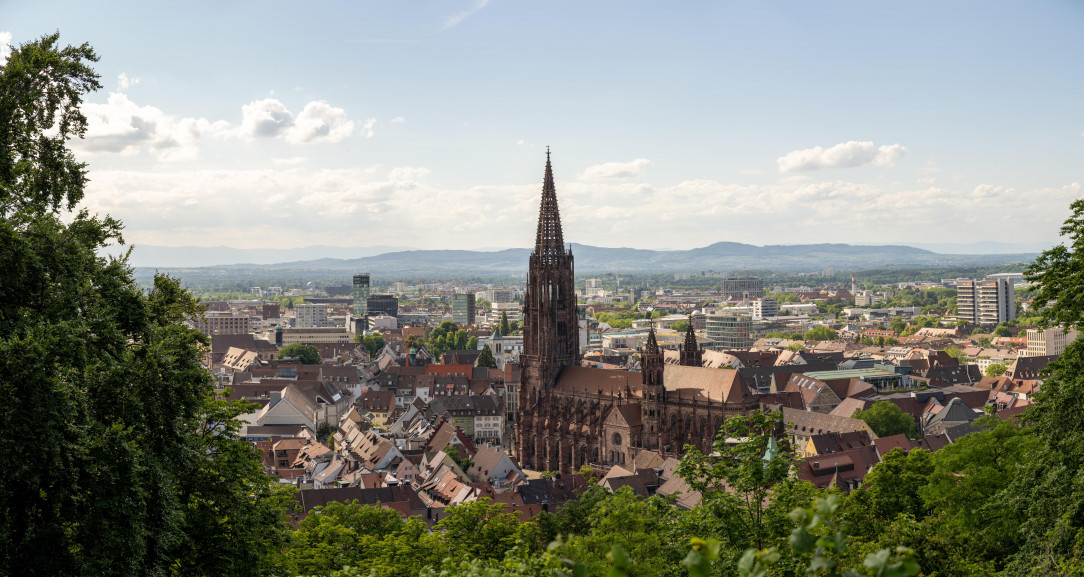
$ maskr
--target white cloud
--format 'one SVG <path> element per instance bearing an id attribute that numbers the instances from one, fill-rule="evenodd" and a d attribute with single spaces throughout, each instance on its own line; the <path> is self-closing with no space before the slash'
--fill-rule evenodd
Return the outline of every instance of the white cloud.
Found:
<path id="1" fill-rule="evenodd" d="M 361 133 L 366 139 L 371 138 L 376 135 L 373 129 L 377 121 L 377 118 L 370 118 L 366 119 L 362 126 Z"/>
<path id="2" fill-rule="evenodd" d="M 206 137 L 255 139 L 260 138 L 279 139 L 291 144 L 332 143 L 342 141 L 353 133 L 355 125 L 342 108 L 336 108 L 323 101 L 310 101 L 296 117 L 280 100 L 272 98 L 258 100 L 242 106 L 242 118 L 239 126 L 232 126 L 225 120 L 212 121 L 202 118 L 177 117 L 152 106 L 139 106 L 122 91 L 110 93 L 106 103 L 86 103 L 82 108 L 88 119 L 88 129 L 84 140 L 72 140 L 72 147 L 83 153 L 135 155 L 145 151 L 162 161 L 192 160 L 198 156 L 200 140 Z M 137 84 L 139 79 L 120 74 L 117 83 L 124 88 Z M 371 137 L 373 118 L 366 122 L 367 137 Z M 301 161 L 288 159 L 276 159 L 276 163 Z"/>
<path id="3" fill-rule="evenodd" d="M 85 202 L 92 212 L 107 213 L 125 222 L 127 239 L 136 243 L 172 245 L 291 246 L 345 243 L 344 231 L 362 227 L 370 237 L 412 238 L 410 244 L 423 248 L 447 248 L 450 237 L 458 247 L 493 246 L 492 238 L 502 238 L 508 246 L 530 246 L 537 217 L 539 184 L 483 184 L 451 188 L 433 184 L 430 170 L 417 166 L 320 169 L 290 160 L 259 170 L 214 170 L 92 171 Z M 966 222 L 1016 226 L 1025 241 L 1053 239 L 1071 201 L 1083 194 L 1080 183 L 1040 190 L 1012 190 L 995 185 L 939 186 L 808 180 L 759 185 L 741 185 L 702 179 L 659 185 L 625 181 L 561 181 L 557 183 L 566 240 L 592 245 L 649 248 L 660 246 L 697 247 L 724 240 L 777 244 L 863 241 L 892 242 L 944 238 L 943 216 L 948 213 L 962 215 Z M 885 214 L 909 223 L 905 230 L 895 232 L 884 229 Z M 826 231 L 823 223 L 847 214 L 847 225 Z M 238 222 L 237 213 L 251 216 Z"/>
<path id="4" fill-rule="evenodd" d="M 308 103 L 297 117 L 294 125 L 286 131 L 286 140 L 293 143 L 338 142 L 350 136 L 354 128 L 354 123 L 347 118 L 345 110 L 333 107 L 324 101 L 313 101 Z"/>
<path id="5" fill-rule="evenodd" d="M 651 164 L 650 160 L 643 158 L 639 158 L 628 162 L 610 162 L 587 167 L 578 177 L 582 180 L 598 180 L 622 178 L 630 178 L 639 175 L 645 168 Z"/>
<path id="6" fill-rule="evenodd" d="M 0 65 L 4 64 L 10 56 L 12 51 L 11 41 L 13 37 L 11 31 L 0 31 Z"/>
<path id="7" fill-rule="evenodd" d="M 274 164 L 282 166 L 294 166 L 305 163 L 307 160 L 307 158 L 302 156 L 293 156 L 295 157 L 279 158 L 273 158 L 271 159 Z"/>
<path id="8" fill-rule="evenodd" d="M 298 115 L 294 115 L 279 99 L 267 98 L 242 105 L 242 122 L 235 134 L 248 139 L 261 138 L 280 138 L 292 144 L 331 143 L 342 141 L 354 132 L 355 123 L 347 117 L 345 109 L 334 107 L 325 101 L 309 101 Z"/>
<path id="9" fill-rule="evenodd" d="M 146 150 L 162 161 L 190 160 L 198 155 L 198 142 L 203 136 L 224 133 L 230 126 L 224 121 L 212 122 L 203 118 L 178 118 L 151 106 L 138 106 L 123 93 L 113 92 L 105 104 L 87 103 L 83 105 L 83 111 L 88 120 L 88 129 L 84 139 L 71 141 L 73 148 L 88 153 L 107 153 L 134 155 Z"/>
<path id="10" fill-rule="evenodd" d="M 987 200 L 1005 195 L 1011 195 L 1015 192 L 1012 188 L 996 185 L 983 184 L 976 186 L 972 193 L 975 197 Z"/>
<path id="11" fill-rule="evenodd" d="M 397 116 L 399 117 L 392 118 L 389 123 L 396 124 L 405 123 L 406 119 L 401 116 Z"/>
<path id="12" fill-rule="evenodd" d="M 813 148 L 793 151 L 777 159 L 780 172 L 809 171 L 830 168 L 846 168 L 866 165 L 885 166 L 892 166 L 894 160 L 906 153 L 906 148 L 898 144 L 875 147 L 872 141 L 850 141 L 825 148 L 818 146 Z"/>
<path id="13" fill-rule="evenodd" d="M 428 169 L 423 167 L 396 167 L 389 172 L 388 180 L 398 182 L 419 180 L 431 173 Z"/>
<path id="14" fill-rule="evenodd" d="M 293 126 L 294 122 L 293 115 L 280 100 L 268 98 L 250 103 L 242 106 L 242 122 L 240 126 L 240 134 L 248 138 L 263 137 L 277 137 L 284 134 L 286 130 Z"/>
<path id="15" fill-rule="evenodd" d="M 124 73 L 118 74 L 118 90 L 121 91 L 127 90 L 130 87 L 135 85 L 139 83 L 141 79 L 137 77 L 129 77 Z"/>
<path id="16" fill-rule="evenodd" d="M 476 0 L 475 4 L 470 8 L 446 18 L 442 27 L 442 30 L 447 30 L 456 26 L 478 11 L 485 7 L 489 2 L 489 0 Z"/>

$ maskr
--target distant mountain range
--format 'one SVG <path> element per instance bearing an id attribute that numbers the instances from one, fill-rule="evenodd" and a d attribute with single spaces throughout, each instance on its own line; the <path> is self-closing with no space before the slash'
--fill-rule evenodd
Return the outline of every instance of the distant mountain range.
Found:
<path id="1" fill-rule="evenodd" d="M 261 265 L 292 261 L 329 258 L 351 259 L 382 254 L 395 251 L 409 250 L 413 247 L 397 246 L 344 247 L 330 246 L 315 246 L 287 249 L 264 248 L 252 249 L 241 249 L 223 246 L 209 247 L 180 246 L 176 247 L 140 244 L 135 246 L 129 263 L 136 267 L 179 268 L 247 264 Z M 121 252 L 116 246 L 108 254 L 117 254 Z"/>
<path id="2" fill-rule="evenodd" d="M 731 242 L 720 242 L 702 248 L 664 251 L 627 248 L 609 248 L 572 244 L 577 273 L 608 272 L 725 271 L 739 269 L 770 270 L 813 270 L 831 267 L 847 270 L 906 265 L 929 266 L 989 265 L 1033 260 L 1034 252 L 1007 254 L 943 254 L 911 246 L 827 244 L 758 246 Z M 403 250 L 392 247 L 345 248 L 341 247 L 309 247 L 301 249 L 258 249 L 203 248 L 199 249 L 143 246 L 134 250 L 132 264 L 138 267 L 154 266 L 163 270 L 212 268 L 219 272 L 341 272 L 345 274 L 364 271 L 377 275 L 397 275 L 520 274 L 526 271 L 530 249 L 516 248 L 495 251 L 449 250 Z"/>

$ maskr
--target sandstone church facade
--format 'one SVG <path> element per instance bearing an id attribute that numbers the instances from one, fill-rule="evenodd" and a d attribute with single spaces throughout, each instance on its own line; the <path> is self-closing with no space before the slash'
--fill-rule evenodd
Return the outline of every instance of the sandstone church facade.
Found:
<path id="1" fill-rule="evenodd" d="M 629 464 L 642 449 L 657 451 L 665 455 L 679 455 L 687 443 L 708 451 L 724 418 L 757 409 L 757 399 L 741 381 L 737 371 L 701 367 L 701 353 L 690 325 L 679 354 L 680 364 L 665 364 L 653 330 L 641 355 L 641 372 L 602 369 L 580 366 L 576 295 L 574 291 L 574 256 L 564 242 L 550 157 L 548 150 L 535 246 L 530 258 L 523 316 L 523 354 L 515 442 L 515 453 L 524 468 L 568 473 L 586 464 L 607 466 Z"/>

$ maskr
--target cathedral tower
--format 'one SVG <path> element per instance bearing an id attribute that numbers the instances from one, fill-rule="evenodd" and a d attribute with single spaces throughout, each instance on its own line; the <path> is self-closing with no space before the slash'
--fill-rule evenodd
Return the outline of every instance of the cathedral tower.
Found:
<path id="1" fill-rule="evenodd" d="M 532 416 L 539 414 L 539 408 L 546 404 L 562 368 L 579 362 L 579 331 L 577 319 L 577 300 L 574 290 L 573 255 L 564 245 L 550 156 L 548 148 L 535 247 L 530 257 L 522 325 L 523 331 L 522 376 L 517 419 L 519 423 L 516 442 L 518 456 L 525 466 L 545 467 L 545 456 L 536 454 L 541 449 L 540 440 L 529 438 L 541 433 Z"/>
<path id="2" fill-rule="evenodd" d="M 642 391 L 643 406 L 642 411 L 643 430 L 642 435 L 644 448 L 658 450 L 660 446 L 663 408 L 665 404 L 664 369 L 664 359 L 663 354 L 657 343 L 656 334 L 652 325 L 649 330 L 646 346 L 640 350 L 641 359 Z"/>

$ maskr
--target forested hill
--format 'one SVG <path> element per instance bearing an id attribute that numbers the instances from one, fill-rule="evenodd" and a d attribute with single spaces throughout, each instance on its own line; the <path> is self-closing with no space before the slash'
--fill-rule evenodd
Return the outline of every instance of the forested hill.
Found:
<path id="1" fill-rule="evenodd" d="M 999 264 L 1009 262 L 1028 262 L 1034 258 L 1034 254 L 994 255 L 947 255 L 911 247 L 894 245 L 866 246 L 842 244 L 778 245 L 760 246 L 730 242 L 720 242 L 705 247 L 687 250 L 656 250 L 601 247 L 573 244 L 577 272 L 639 272 L 753 269 L 762 270 L 806 270 L 830 267 L 849 269 L 902 265 L 942 266 Z M 449 250 L 416 250 L 398 251 L 357 258 L 325 258 L 313 260 L 298 260 L 273 264 L 237 264 L 214 267 L 244 271 L 367 271 L 377 275 L 406 274 L 444 274 L 468 271 L 477 274 L 517 274 L 525 272 L 530 249 L 513 248 L 495 251 Z M 176 266 L 170 263 L 146 263 L 141 261 L 137 246 L 133 263 L 164 269 Z"/>

